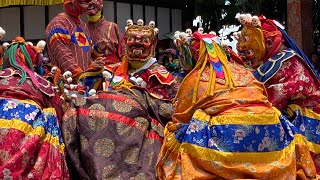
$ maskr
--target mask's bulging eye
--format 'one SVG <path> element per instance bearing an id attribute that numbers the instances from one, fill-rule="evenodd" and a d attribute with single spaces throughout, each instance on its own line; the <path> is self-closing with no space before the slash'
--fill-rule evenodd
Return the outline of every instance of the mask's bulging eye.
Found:
<path id="1" fill-rule="evenodd" d="M 273 44 L 271 39 L 267 39 L 265 43 L 266 48 L 269 49 L 272 47 L 272 43 Z"/>
<path id="2" fill-rule="evenodd" d="M 246 53 L 247 58 L 249 59 L 253 59 L 254 52 L 252 50 L 248 50 Z"/>

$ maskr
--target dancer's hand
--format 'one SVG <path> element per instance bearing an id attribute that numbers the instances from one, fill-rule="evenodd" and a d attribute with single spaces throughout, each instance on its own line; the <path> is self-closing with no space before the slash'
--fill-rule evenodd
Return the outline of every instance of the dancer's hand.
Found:
<path id="1" fill-rule="evenodd" d="M 99 51 L 105 51 L 107 47 L 108 43 L 108 40 L 104 38 L 102 38 L 102 39 L 98 41 L 97 46 Z"/>
<path id="2" fill-rule="evenodd" d="M 100 57 L 96 58 L 93 62 L 93 66 L 96 68 L 103 68 L 105 64 L 105 58 L 103 57 Z"/>

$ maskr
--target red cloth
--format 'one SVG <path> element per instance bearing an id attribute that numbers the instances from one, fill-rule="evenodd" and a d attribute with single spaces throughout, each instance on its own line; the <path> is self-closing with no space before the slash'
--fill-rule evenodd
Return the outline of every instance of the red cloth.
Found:
<path id="1" fill-rule="evenodd" d="M 262 60 L 263 60 L 263 62 L 271 57 L 278 52 L 279 49 L 281 45 L 284 41 L 282 38 L 282 34 L 278 29 L 273 20 L 268 19 L 263 16 L 260 16 L 259 18 L 261 22 L 261 27 L 263 31 L 264 38 L 266 46 L 266 53 Z"/>
<path id="2" fill-rule="evenodd" d="M 177 91 L 177 89 L 175 89 L 176 84 L 174 77 L 171 73 L 167 71 L 165 67 L 157 63 L 155 63 L 145 70 L 137 73 L 147 84 L 146 89 L 150 95 L 151 94 L 154 97 L 163 100 L 172 100 L 175 95 Z"/>
<path id="3" fill-rule="evenodd" d="M 89 35 L 89 32 L 85 23 L 81 20 L 79 25 L 72 18 L 68 16 L 63 13 L 61 13 L 51 20 L 46 29 L 46 36 L 48 52 L 49 57 L 52 64 L 60 68 L 62 72 L 68 71 L 75 72 L 80 72 L 79 67 L 82 70 L 86 70 L 92 62 L 91 51 L 92 53 L 92 48 L 87 52 L 83 50 L 80 46 L 70 41 L 71 35 L 74 34 L 77 28 L 80 27 L 86 35 Z M 68 32 L 70 34 L 62 34 L 57 33 L 49 39 L 48 39 L 51 34 L 58 29 L 62 29 Z"/>
<path id="4" fill-rule="evenodd" d="M 64 155 L 60 153 L 58 148 L 54 146 L 47 141 L 42 142 L 46 136 L 44 135 L 38 136 L 40 135 L 31 134 L 27 135 L 21 131 L 17 130 L 13 128 L 10 128 L 0 132 L 2 132 L 1 137 L 1 152 L 4 158 L 0 158 L 0 179 L 14 179 L 12 180 L 21 179 L 66 179 L 64 180 L 70 179 L 68 170 Z"/>
<path id="5" fill-rule="evenodd" d="M 103 17 L 96 22 L 89 22 L 88 24 L 88 28 L 91 35 L 92 40 L 94 44 L 98 43 L 100 40 L 105 39 L 108 41 L 107 46 L 105 53 L 106 56 L 114 54 L 117 54 L 118 46 L 120 39 L 120 35 L 118 26 L 115 23 L 105 20 Z M 118 61 L 119 63 L 119 59 L 118 57 Z"/>
<path id="6" fill-rule="evenodd" d="M 196 40 L 200 40 L 199 41 L 205 38 L 212 38 L 216 36 L 217 35 L 211 34 L 200 34 L 199 32 L 195 32 L 194 34 L 193 32 L 193 36 Z"/>
<path id="7" fill-rule="evenodd" d="M 105 56 L 105 64 L 108 65 L 116 64 L 120 62 L 120 60 L 118 56 L 116 55 L 118 54 L 111 54 L 107 56 Z"/>
<path id="8" fill-rule="evenodd" d="M 196 32 L 192 34 L 194 35 L 193 36 L 195 40 L 191 43 L 191 49 L 193 56 L 194 61 L 197 61 L 199 57 L 200 41 L 205 38 L 212 38 L 216 36 L 212 34 L 201 34 L 197 32 Z"/>
<path id="9" fill-rule="evenodd" d="M 306 107 L 311 109 L 317 113 L 320 113 L 320 94 L 319 90 L 320 84 L 309 70 L 304 62 L 303 63 L 299 57 L 295 56 L 289 60 L 285 61 L 282 65 L 279 71 L 265 84 L 268 94 L 269 101 L 276 107 L 279 109 L 285 108 L 284 107 L 289 104 L 296 104 L 302 107 Z"/>
<path id="10" fill-rule="evenodd" d="M 0 127 L 0 151 L 4 158 L 0 158 L 0 173 L 0 179 L 69 179 L 69 173 L 65 159 L 65 155 L 62 148 L 63 146 L 61 141 L 56 142 L 54 138 L 62 138 L 60 131 L 57 125 L 57 120 L 54 116 L 54 111 L 50 108 L 54 108 L 57 114 L 58 121 L 62 119 L 62 110 L 59 96 L 55 93 L 50 97 L 45 92 L 41 91 L 35 87 L 29 78 L 21 85 L 17 85 L 21 77 L 16 74 L 10 76 L 0 76 L 0 102 L 3 103 L 8 100 L 13 102 L 17 100 L 30 100 L 36 103 L 40 107 L 36 109 L 37 111 L 32 110 L 30 106 L 34 107 L 33 103 L 23 102 L 23 108 L 15 109 L 16 107 L 12 106 L 6 110 L 3 108 L 4 112 L 1 122 L 6 127 Z M 4 117 L 8 118 L 8 114 L 16 114 L 16 119 L 5 119 Z M 47 112 L 43 112 L 43 109 L 46 109 L 49 108 Z M 28 113 L 24 116 L 20 114 L 26 112 Z M 4 74 L 4 71 L 0 71 L 0 74 Z M 47 84 L 49 88 L 53 86 Z M 31 132 L 27 130 L 31 128 Z M 54 145 L 52 142 L 58 143 Z M 52 119 L 49 122 L 48 118 Z"/>
<path id="11" fill-rule="evenodd" d="M 13 75 L 6 78 L 8 79 L 3 79 L 3 77 L 0 77 L 0 97 L 14 98 L 22 100 L 31 100 L 35 101 L 38 105 L 44 108 L 52 107 L 56 109 L 57 115 L 59 120 L 61 120 L 62 116 L 62 111 L 61 107 L 60 98 L 56 92 L 54 96 L 50 97 L 36 88 L 33 84 L 29 78 L 21 85 L 18 85 L 18 81 L 19 82 L 21 77 L 17 75 Z"/>

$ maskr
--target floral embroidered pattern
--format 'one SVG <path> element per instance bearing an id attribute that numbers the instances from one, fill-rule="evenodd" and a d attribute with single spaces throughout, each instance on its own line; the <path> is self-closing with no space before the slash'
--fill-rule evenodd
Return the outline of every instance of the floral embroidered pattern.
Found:
<path id="1" fill-rule="evenodd" d="M 191 121 L 191 124 L 190 122 L 189 127 L 186 133 L 187 134 L 196 133 L 200 131 L 202 131 L 206 126 L 208 124 L 200 121 Z"/>
<path id="2" fill-rule="evenodd" d="M 188 143 L 200 146 L 225 152 L 267 152 L 280 150 L 288 146 L 292 142 L 293 138 L 293 134 L 300 133 L 302 132 L 289 122 L 290 125 L 283 123 L 267 125 L 233 125 L 235 124 L 209 126 L 207 122 L 200 121 L 194 118 L 193 117 L 189 124 L 181 124 L 178 129 L 175 133 L 175 138 L 181 143 Z M 283 121 L 287 121 L 283 115 L 281 117 Z M 316 126 L 314 126 L 314 134 L 316 130 Z"/>
<path id="3" fill-rule="evenodd" d="M 20 101 L 16 99 L 12 99 L 0 98 L 0 112 L 1 124 L 5 126 L 5 130 L 0 130 L 0 142 L 1 146 L 0 155 L 0 163 L 2 167 L 0 174 L 0 179 L 14 179 L 18 178 L 23 179 L 40 179 L 45 176 L 50 179 L 54 178 L 63 179 L 63 175 L 67 180 L 69 175 L 64 159 L 64 147 L 56 113 L 53 108 L 42 108 L 35 104 L 35 102 L 26 100 L 24 101 Z M 66 131 L 64 134 L 67 144 L 71 136 L 70 132 Z M 13 157 L 21 157 L 19 158 L 11 158 Z M 14 167 L 10 165 L 14 163 Z"/>
<path id="4" fill-rule="evenodd" d="M 319 81 L 315 80 L 312 74 L 307 67 L 307 66 L 302 63 L 299 58 L 296 56 L 282 63 L 282 65 L 278 72 L 269 80 L 265 83 L 268 94 L 268 98 L 271 103 L 280 110 L 289 104 L 296 104 L 303 107 L 307 107 L 313 109 L 320 105 L 320 93 L 319 88 L 320 86 Z"/>
<path id="5" fill-rule="evenodd" d="M 305 136 L 308 141 L 315 143 L 320 144 L 320 135 L 319 137 L 320 129 L 320 124 L 319 120 L 315 119 L 302 115 L 302 113 L 300 111 L 296 110 L 295 115 L 296 113 L 296 117 L 292 123 L 301 134 Z"/>
<path id="6" fill-rule="evenodd" d="M 22 121 L 29 124 L 30 125 L 34 128 L 41 127 L 48 133 L 50 133 L 53 137 L 57 136 L 59 137 L 59 141 L 62 145 L 63 143 L 61 133 L 57 118 L 55 114 L 54 114 L 43 112 L 39 109 L 39 107 L 31 104 L 25 103 L 23 103 L 17 100 L 1 99 L 0 100 L 0 118 L 8 120 L 18 119 L 16 120 Z"/>
<path id="7" fill-rule="evenodd" d="M 18 104 L 13 101 L 11 101 L 9 100 L 5 105 L 3 108 L 4 111 L 8 111 L 10 109 L 15 109 L 16 108 Z"/>

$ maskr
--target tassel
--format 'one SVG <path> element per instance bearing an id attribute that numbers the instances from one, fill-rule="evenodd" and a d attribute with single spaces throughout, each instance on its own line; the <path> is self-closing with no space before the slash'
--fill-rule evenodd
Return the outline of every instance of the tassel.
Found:
<path id="1" fill-rule="evenodd" d="M 197 68 L 199 68 L 201 64 L 201 70 L 200 68 L 199 74 L 196 81 L 193 94 L 192 103 L 195 103 L 196 101 L 197 94 L 198 92 L 198 88 L 200 80 L 202 74 L 205 69 L 206 65 L 207 65 L 208 57 L 206 51 L 207 53 L 207 50 L 204 43 L 206 42 L 202 41 L 201 42 L 199 52 L 199 60 L 200 60 Z"/>
<path id="2" fill-rule="evenodd" d="M 209 84 L 207 92 L 207 95 L 212 96 L 213 96 L 215 87 L 216 75 L 212 66 L 210 66 L 210 75 Z"/>
<path id="3" fill-rule="evenodd" d="M 55 86 L 57 86 L 58 81 L 61 75 L 61 70 L 60 71 L 59 67 L 54 75 L 53 84 Z"/>
<path id="4" fill-rule="evenodd" d="M 17 5 L 56 5 L 61 4 L 65 1 L 63 0 L 40 0 L 42 1 L 38 0 L 1 0 L 0 3 L 0 7 L 3 7 Z"/>

